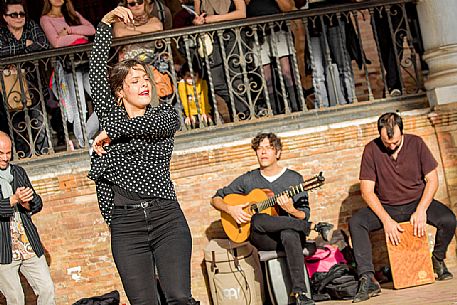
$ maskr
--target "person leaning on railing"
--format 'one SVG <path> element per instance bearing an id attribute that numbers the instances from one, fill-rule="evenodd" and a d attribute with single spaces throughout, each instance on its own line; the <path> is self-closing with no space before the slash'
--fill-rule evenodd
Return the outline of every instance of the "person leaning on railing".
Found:
<path id="1" fill-rule="evenodd" d="M 295 83 L 290 59 L 293 50 L 289 43 L 292 39 L 291 34 L 284 22 L 280 25 L 276 24 L 272 32 L 269 28 L 263 36 L 260 30 L 258 33 L 260 44 L 260 57 L 258 60 L 263 66 L 263 70 L 267 87 L 269 99 L 273 114 L 284 113 L 284 105 L 286 98 L 280 99 L 276 93 L 277 89 L 274 84 L 274 70 L 271 64 L 274 56 L 272 51 L 276 48 L 280 68 L 280 72 L 284 81 L 290 104 L 291 112 L 299 111 L 301 107 L 297 92 L 295 89 Z M 281 8 L 288 9 L 293 6 L 293 1 L 289 0 L 251 0 L 247 6 L 247 17 L 256 17 L 260 16 L 278 14 L 282 12 Z M 289 7 L 284 7 L 289 3 Z"/>
<path id="2" fill-rule="evenodd" d="M 230 73 L 226 76 L 221 45 L 216 33 L 215 32 L 212 41 L 212 51 L 209 55 L 209 46 L 205 49 L 209 58 L 212 81 L 215 93 L 224 99 L 228 106 L 231 118 L 233 121 L 234 115 L 238 115 L 240 119 L 245 119 L 249 117 L 249 112 L 245 102 L 240 97 L 248 92 L 238 92 L 237 90 L 242 87 L 240 78 L 241 70 L 240 64 L 235 62 L 234 57 L 241 56 L 245 54 L 238 54 L 238 46 L 236 46 L 236 41 L 235 30 L 226 30 L 224 33 L 224 48 L 227 57 L 231 56 L 233 59 L 229 59 Z M 192 22 L 196 25 L 210 24 L 219 22 L 246 18 L 246 5 L 244 0 L 195 0 L 195 11 L 197 15 Z M 236 114 L 233 113 L 229 92 L 231 89 L 234 93 L 234 103 Z"/>
<path id="3" fill-rule="evenodd" d="M 5 24 L 0 27 L 0 59 L 39 51 L 48 49 L 50 45 L 45 35 L 39 26 L 32 20 L 28 19 L 24 0 L 6 0 L 2 7 L 2 18 Z M 0 107 L 1 111 L 5 108 L 9 110 L 13 128 L 12 132 L 17 155 L 18 153 L 19 157 L 27 157 L 31 156 L 31 151 L 30 146 L 34 144 L 37 154 L 45 153 L 48 147 L 48 143 L 43 122 L 43 115 L 40 110 L 38 98 L 38 93 L 34 94 L 28 91 L 24 92 L 26 100 L 30 100 L 31 104 L 22 102 L 28 106 L 28 115 L 34 126 L 25 126 L 26 119 L 25 114 L 21 107 L 13 109 L 7 105 Z M 32 75 L 27 72 L 28 64 L 22 65 L 27 81 L 22 83 L 23 89 L 33 87 L 28 85 L 33 83 Z M 2 126 L 2 131 L 9 132 L 7 116 L 6 113 L 2 113 L 0 119 Z M 17 72 L 17 66 L 13 65 L 9 67 L 0 67 L 4 69 L 3 76 Z M 32 138 L 30 139 L 27 132 L 27 128 L 31 128 L 32 134 Z M 1 102 L 8 101 L 8 98 L 4 96 Z"/>
<path id="4" fill-rule="evenodd" d="M 83 44 L 89 43 L 88 37 L 95 35 L 95 29 L 93 25 L 80 14 L 74 10 L 71 0 L 59 0 L 57 1 L 45 0 L 40 23 L 47 37 L 54 48 Z M 78 104 L 75 85 L 72 70 L 72 62 L 59 62 L 56 68 L 59 75 L 57 79 L 53 73 L 52 82 L 52 89 L 54 93 L 61 101 L 61 105 L 65 108 L 67 121 L 73 124 L 73 131 L 78 141 L 80 147 L 84 146 L 84 137 L 80 120 L 79 108 L 81 108 L 85 122 L 87 104 L 86 106 L 85 91 L 91 96 L 91 92 L 88 77 L 88 69 L 87 60 L 80 62 L 74 62 L 80 104 Z"/>

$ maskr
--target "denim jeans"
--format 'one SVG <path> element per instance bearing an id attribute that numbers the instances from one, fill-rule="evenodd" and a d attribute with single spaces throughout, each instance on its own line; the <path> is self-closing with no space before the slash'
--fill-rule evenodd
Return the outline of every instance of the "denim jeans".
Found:
<path id="1" fill-rule="evenodd" d="M 177 201 L 159 198 L 153 200 L 152 206 L 141 208 L 125 209 L 115 206 L 111 226 L 111 244 L 114 260 L 130 304 L 135 305 L 145 305 L 158 304 L 158 297 L 155 268 L 157 269 L 160 285 L 165 295 L 168 304 L 187 304 L 191 302 L 190 273 L 190 261 L 192 246 L 190 231 L 185 218 Z"/>
<path id="2" fill-rule="evenodd" d="M 251 232 L 250 241 L 257 249 L 266 251 L 277 250 L 284 250 L 286 254 L 286 258 L 292 284 L 292 293 L 297 292 L 306 292 L 304 273 L 304 263 L 303 248 L 306 241 L 306 237 L 309 233 L 309 222 L 286 216 L 272 216 L 265 214 L 255 214 L 251 220 Z"/>
<path id="3" fill-rule="evenodd" d="M 360 275 L 366 272 L 374 272 L 374 267 L 372 261 L 372 248 L 368 233 L 382 228 L 382 224 L 380 220 L 370 208 L 366 207 L 361 209 L 353 215 L 349 222 L 349 227 L 351 235 L 355 258 L 357 265 L 357 273 Z M 434 199 L 427 210 L 427 223 L 437 228 L 433 253 L 435 257 L 441 260 L 445 258 L 446 250 L 454 235 L 456 226 L 456 218 L 453 212 L 446 206 Z M 395 221 L 400 222 L 409 221 L 411 216 L 415 211 L 419 202 L 418 200 L 407 204 L 394 206 L 390 205 L 383 205 L 384 209 Z"/>
<path id="4" fill-rule="evenodd" d="M 25 305 L 25 300 L 23 290 L 18 272 L 20 271 L 25 277 L 37 296 L 37 305 L 55 305 L 55 300 L 54 285 L 50 275 L 49 269 L 44 254 L 40 257 L 35 256 L 29 259 L 23 260 L 13 261 L 9 264 L 0 264 L 0 290 L 5 297 L 8 305 Z"/>
<path id="5" fill-rule="evenodd" d="M 329 27 L 325 33 L 325 38 L 323 32 L 318 36 L 310 36 L 310 51 L 312 54 L 313 76 L 313 83 L 315 87 L 317 95 L 316 107 L 326 107 L 333 106 L 337 104 L 345 104 L 352 103 L 354 96 L 354 79 L 351 61 L 346 49 L 346 42 L 343 35 L 345 31 L 344 26 L 337 26 Z M 327 61 L 329 55 L 331 58 L 331 63 Z M 337 69 L 332 69 L 332 64 Z M 331 72 L 335 75 L 330 75 Z M 333 80 L 338 83 L 333 83 Z"/>

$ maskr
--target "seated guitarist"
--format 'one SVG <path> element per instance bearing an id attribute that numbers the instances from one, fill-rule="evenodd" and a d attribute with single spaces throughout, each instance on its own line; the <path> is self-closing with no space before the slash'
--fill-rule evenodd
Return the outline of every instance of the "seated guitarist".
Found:
<path id="1" fill-rule="evenodd" d="M 279 215 L 274 217 L 267 214 L 256 213 L 252 216 L 243 210 L 249 203 L 233 206 L 227 204 L 223 201 L 224 197 L 230 194 L 248 194 L 254 189 L 269 189 L 275 194 L 279 194 L 287 190 L 291 186 L 300 184 L 304 182 L 303 177 L 297 172 L 283 167 L 278 164 L 282 150 L 281 140 L 273 133 L 260 133 L 252 141 L 252 147 L 256 154 L 260 168 L 248 172 L 240 176 L 227 186 L 218 190 L 211 202 L 215 208 L 230 215 L 239 224 L 251 221 L 250 241 L 258 250 L 284 250 L 286 254 L 289 272 L 292 283 L 291 295 L 295 297 L 297 305 L 309 305 L 315 303 L 306 296 L 304 272 L 303 246 L 311 229 L 320 233 L 324 239 L 328 240 L 333 225 L 326 223 L 313 224 L 308 221 L 310 213 L 307 192 L 302 192 L 290 198 L 286 195 L 280 195 L 277 200 Z"/>

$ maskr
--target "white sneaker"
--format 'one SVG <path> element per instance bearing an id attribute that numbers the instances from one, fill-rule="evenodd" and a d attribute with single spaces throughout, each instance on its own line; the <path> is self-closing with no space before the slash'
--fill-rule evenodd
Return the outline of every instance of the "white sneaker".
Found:
<path id="1" fill-rule="evenodd" d="M 393 89 L 392 91 L 391 89 L 390 96 L 393 97 L 401 96 L 402 94 L 401 90 L 397 89 Z"/>

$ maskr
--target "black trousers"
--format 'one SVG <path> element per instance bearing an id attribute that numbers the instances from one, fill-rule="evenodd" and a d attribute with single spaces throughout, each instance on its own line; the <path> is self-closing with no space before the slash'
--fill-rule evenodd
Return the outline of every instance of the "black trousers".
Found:
<path id="1" fill-rule="evenodd" d="M 152 206 L 144 208 L 126 209 L 115 206 L 111 226 L 111 244 L 114 260 L 130 304 L 135 305 L 151 305 L 158 304 L 158 297 L 155 268 L 157 269 L 160 285 L 165 295 L 168 304 L 191 304 L 190 261 L 192 245 L 189 227 L 177 201 L 164 199 L 155 199 Z"/>
<path id="2" fill-rule="evenodd" d="M 353 215 L 349 222 L 349 226 L 355 258 L 357 265 L 357 272 L 360 275 L 366 272 L 374 272 L 374 267 L 372 261 L 372 248 L 368 233 L 382 228 L 382 224 L 380 220 L 370 208 L 366 207 L 361 209 Z M 456 225 L 456 218 L 453 212 L 446 206 L 437 200 L 433 200 L 427 210 L 427 223 L 437 228 L 435 239 L 435 243 L 433 255 L 440 260 L 445 258 L 446 251 L 455 233 Z M 411 203 L 397 206 L 383 205 L 387 213 L 397 222 L 405 222 L 410 220 L 410 216 L 414 213 L 420 200 Z"/>
<path id="3" fill-rule="evenodd" d="M 415 3 L 405 3 L 405 9 L 407 16 L 405 16 L 401 7 L 395 5 L 391 7 L 389 12 L 385 9 L 380 11 L 375 9 L 374 14 L 374 19 L 376 27 L 376 34 L 378 38 L 380 46 L 380 53 L 382 62 L 385 69 L 387 87 L 389 91 L 396 89 L 402 90 L 401 81 L 401 70 L 396 61 L 396 56 L 401 64 L 403 57 L 403 41 L 407 33 L 406 21 L 411 32 L 412 44 L 416 52 L 422 57 L 424 50 L 423 44 L 418 22 L 418 17 Z M 389 23 L 388 13 L 391 21 L 394 39 L 392 39 Z M 423 69 L 426 68 L 423 61 L 421 64 Z M 396 45 L 397 51 L 397 55 L 393 46 Z"/>
<path id="4" fill-rule="evenodd" d="M 224 39 L 222 43 L 217 37 L 213 43 L 213 52 L 210 57 L 210 65 L 212 81 L 215 93 L 224 99 L 227 105 L 232 121 L 234 116 L 235 115 L 239 115 L 240 119 L 245 119 L 249 109 L 247 103 L 242 99 L 246 94 L 243 84 L 242 68 L 239 62 L 240 53 L 238 47 L 235 34 L 231 31 L 227 31 L 223 33 Z M 224 43 L 224 50 L 227 57 L 228 65 L 228 75 L 226 75 L 226 67 L 224 63 L 221 44 Z M 233 92 L 235 112 L 234 114 L 233 111 L 229 92 Z"/>
<path id="5" fill-rule="evenodd" d="M 259 250 L 269 251 L 276 250 L 285 250 L 287 262 L 292 284 L 292 289 L 291 293 L 306 291 L 304 272 L 304 263 L 303 250 L 306 241 L 306 237 L 309 233 L 309 222 L 286 216 L 272 216 L 265 214 L 255 214 L 251 219 L 251 229 L 250 242 Z"/>
<path id="6" fill-rule="evenodd" d="M 385 70 L 385 75 L 387 87 L 389 91 L 396 89 L 402 90 L 401 82 L 400 80 L 401 76 L 400 68 L 397 64 L 397 57 L 400 63 L 401 62 L 403 53 L 403 39 L 405 35 L 404 31 L 393 32 L 394 38 L 394 42 L 392 39 L 387 12 L 384 10 L 380 12 L 375 9 L 374 18 L 376 25 L 376 33 L 380 47 L 381 60 Z M 397 28 L 405 28 L 403 18 L 403 12 L 399 7 L 395 6 L 390 9 L 389 14 L 393 29 L 393 31 Z M 396 45 L 397 51 L 397 55 L 395 52 L 394 45 Z"/>

